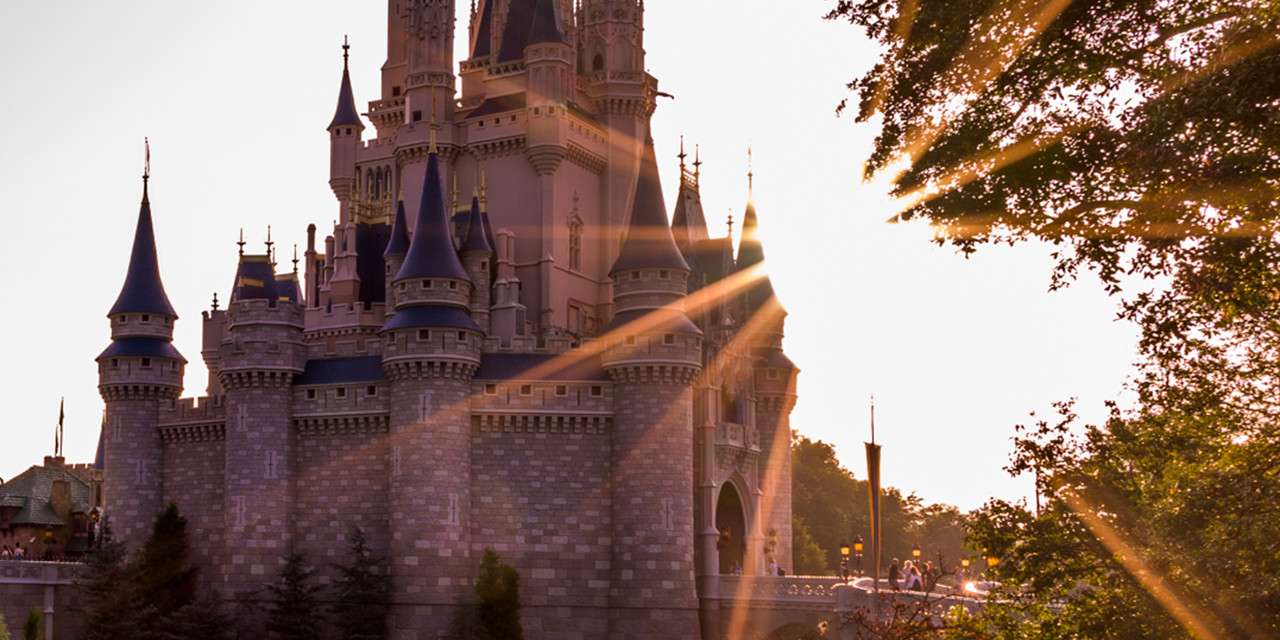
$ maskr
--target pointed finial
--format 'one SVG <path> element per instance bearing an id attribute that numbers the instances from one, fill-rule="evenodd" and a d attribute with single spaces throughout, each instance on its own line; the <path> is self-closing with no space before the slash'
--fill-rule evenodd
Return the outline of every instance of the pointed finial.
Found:
<path id="1" fill-rule="evenodd" d="M 349 68 L 349 51 L 350 47 L 349 43 L 348 36 L 344 34 L 344 41 L 342 46 L 343 52 L 344 70 Z"/>
<path id="2" fill-rule="evenodd" d="M 238 245 L 239 249 L 239 255 L 242 256 L 244 255 L 244 248 L 246 244 L 244 237 L 244 231 L 241 227 L 239 235 L 239 239 L 236 244 Z"/>
<path id="3" fill-rule="evenodd" d="M 875 444 L 875 396 L 873 392 L 870 397 L 870 417 L 871 439 L 871 444 Z"/>
<path id="4" fill-rule="evenodd" d="M 734 219 L 733 214 L 731 209 L 729 214 L 727 223 L 728 229 L 728 237 L 732 240 L 733 233 Z"/>
<path id="5" fill-rule="evenodd" d="M 144 160 L 144 172 L 143 177 L 144 183 L 149 181 L 150 173 L 150 153 L 149 138 L 144 136 L 144 147 L 145 151 Z"/>
<path id="6" fill-rule="evenodd" d="M 216 312 L 219 308 L 218 293 L 215 291 L 212 298 L 212 310 Z"/>
<path id="7" fill-rule="evenodd" d="M 272 239 L 272 230 L 271 225 L 268 225 L 267 234 L 267 238 L 265 243 L 269 257 L 271 253 L 274 243 Z"/>
<path id="8" fill-rule="evenodd" d="M 685 140 L 683 134 L 680 137 L 680 151 L 678 155 L 680 162 L 681 175 L 683 175 L 685 171 L 687 154 L 685 150 Z"/>
<path id="9" fill-rule="evenodd" d="M 752 147 L 749 146 L 748 151 L 748 170 L 749 194 L 749 199 L 753 197 L 753 183 L 754 179 L 753 166 L 753 152 Z"/>
<path id="10" fill-rule="evenodd" d="M 700 183 L 700 168 L 702 164 L 700 157 L 700 145 L 695 145 L 695 161 L 693 162 L 695 179 L 695 183 Z"/>
<path id="11" fill-rule="evenodd" d="M 487 204 L 487 176 L 485 171 L 481 168 L 480 172 L 479 183 L 479 195 L 480 203 L 483 209 Z"/>
<path id="12" fill-rule="evenodd" d="M 298 273 L 299 258 L 298 257 L 298 245 L 295 243 L 293 246 L 293 256 L 292 260 L 293 266 L 293 273 L 296 274 Z"/>

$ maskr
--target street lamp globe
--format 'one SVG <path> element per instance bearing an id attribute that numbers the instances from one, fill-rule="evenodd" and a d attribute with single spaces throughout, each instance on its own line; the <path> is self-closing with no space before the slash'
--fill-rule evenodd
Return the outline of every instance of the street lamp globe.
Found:
<path id="1" fill-rule="evenodd" d="M 850 545 L 846 542 L 842 542 L 840 546 L 840 552 L 842 559 L 847 560 L 850 556 L 851 550 Z"/>
<path id="2" fill-rule="evenodd" d="M 864 551 L 864 542 L 862 536 L 855 537 L 854 546 L 854 553 L 858 555 L 862 555 Z"/>
<path id="3" fill-rule="evenodd" d="M 921 558 L 922 554 L 922 550 L 918 544 L 915 544 L 912 549 L 912 553 L 913 559 L 917 560 L 917 561 Z"/>

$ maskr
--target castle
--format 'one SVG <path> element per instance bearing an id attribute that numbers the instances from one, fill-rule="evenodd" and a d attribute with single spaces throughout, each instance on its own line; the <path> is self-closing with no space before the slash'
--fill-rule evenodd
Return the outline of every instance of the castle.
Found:
<path id="1" fill-rule="evenodd" d="M 392 638 L 420 640 L 445 636 L 469 598 L 482 551 L 492 548 L 520 572 L 527 638 L 718 638 L 712 576 L 791 566 L 790 423 L 798 371 L 781 349 L 784 315 L 765 273 L 754 207 L 747 207 L 736 255 L 730 238 L 709 238 L 699 194 L 699 164 L 682 161 L 677 205 L 669 220 L 649 127 L 658 81 L 644 70 L 644 0 L 482 0 L 471 11 L 468 58 L 454 68 L 455 0 L 388 0 L 388 44 L 379 97 L 360 115 L 351 86 L 347 47 L 331 140 L 330 185 L 338 203 L 338 221 L 321 245 L 311 225 L 305 255 L 280 271 L 274 253 L 241 253 L 228 301 L 202 313 L 207 396 L 181 399 L 185 358 L 171 341 L 177 315 L 161 281 L 146 178 L 128 272 L 110 318 L 112 343 L 97 359 L 104 402 L 105 511 L 116 536 L 136 548 L 165 502 L 176 502 L 188 518 L 203 578 L 229 600 L 245 600 L 276 575 L 286 551 L 302 551 L 328 580 L 356 526 L 390 562 L 393 587 Z"/>

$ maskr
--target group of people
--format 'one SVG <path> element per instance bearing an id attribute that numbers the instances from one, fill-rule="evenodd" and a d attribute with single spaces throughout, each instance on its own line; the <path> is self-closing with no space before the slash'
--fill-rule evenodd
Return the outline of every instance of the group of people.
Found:
<path id="1" fill-rule="evenodd" d="M 889 568 L 888 579 L 891 588 L 895 590 L 920 591 L 931 591 L 936 585 L 943 573 L 928 560 L 922 564 L 909 560 L 901 564 L 898 558 L 894 558 Z"/>
<path id="2" fill-rule="evenodd" d="M 7 544 L 0 551 L 0 560 L 26 560 L 27 552 L 21 544 L 22 543 L 17 543 L 12 550 Z"/>

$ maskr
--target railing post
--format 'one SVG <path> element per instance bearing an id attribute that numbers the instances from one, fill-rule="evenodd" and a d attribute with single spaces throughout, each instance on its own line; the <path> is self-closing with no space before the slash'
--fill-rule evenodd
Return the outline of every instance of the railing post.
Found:
<path id="1" fill-rule="evenodd" d="M 858 590 L 850 584 L 842 583 L 832 588 L 835 595 L 835 605 L 831 622 L 831 628 L 835 633 L 836 640 L 855 640 L 854 629 L 853 625 L 845 624 L 845 620 L 849 618 L 854 612 L 855 606 L 855 595 Z"/>

